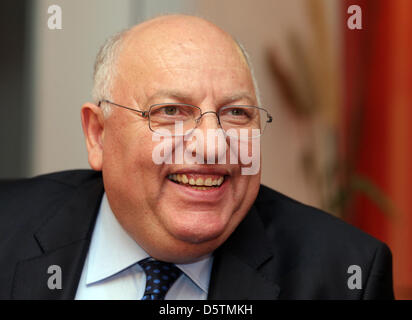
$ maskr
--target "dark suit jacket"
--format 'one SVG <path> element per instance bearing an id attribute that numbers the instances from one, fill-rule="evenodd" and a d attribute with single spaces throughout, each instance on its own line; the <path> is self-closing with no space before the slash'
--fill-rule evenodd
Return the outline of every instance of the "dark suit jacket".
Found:
<path id="1" fill-rule="evenodd" d="M 328 214 L 302 204 L 266 187 L 261 186 L 258 197 L 247 216 L 224 244 L 215 251 L 208 299 L 393 299 L 391 253 L 386 245 L 357 229 Z M 51 174 L 29 179 L 0 183 L 0 299 L 73 299 L 75 295 L 90 241 L 96 217 L 104 190 L 101 173 L 88 170 L 78 170 Z M 47 272 L 50 265 L 59 265 L 62 270 L 62 289 L 50 290 L 46 284 L 50 276 Z M 347 283 L 350 276 L 347 269 L 351 265 L 358 265 L 361 269 L 362 289 L 349 289 Z"/>

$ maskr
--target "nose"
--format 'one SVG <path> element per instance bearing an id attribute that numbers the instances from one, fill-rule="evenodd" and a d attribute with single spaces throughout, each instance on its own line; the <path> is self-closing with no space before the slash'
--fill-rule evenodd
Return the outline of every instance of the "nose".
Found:
<path id="1" fill-rule="evenodd" d="M 202 113 L 196 121 L 197 123 L 196 127 L 202 130 L 212 129 L 216 129 L 220 128 L 220 124 L 219 120 L 218 115 L 215 111 L 207 111 L 203 113 Z"/>
<path id="2" fill-rule="evenodd" d="M 205 163 L 220 163 L 219 158 L 222 162 L 224 158 L 225 160 L 227 147 L 226 144 L 226 140 L 223 131 L 219 122 L 218 114 L 214 111 L 207 111 L 202 113 L 198 119 L 196 128 L 202 132 L 203 138 L 203 149 L 204 159 Z"/>

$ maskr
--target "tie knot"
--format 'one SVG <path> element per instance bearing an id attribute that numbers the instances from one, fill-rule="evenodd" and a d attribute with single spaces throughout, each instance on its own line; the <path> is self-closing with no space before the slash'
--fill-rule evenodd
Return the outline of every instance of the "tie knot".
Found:
<path id="1" fill-rule="evenodd" d="M 174 264 L 155 260 L 151 258 L 147 258 L 139 262 L 139 264 L 143 269 L 146 275 L 146 286 L 144 295 L 142 300 L 163 300 L 166 294 L 175 281 L 180 276 L 181 272 Z"/>

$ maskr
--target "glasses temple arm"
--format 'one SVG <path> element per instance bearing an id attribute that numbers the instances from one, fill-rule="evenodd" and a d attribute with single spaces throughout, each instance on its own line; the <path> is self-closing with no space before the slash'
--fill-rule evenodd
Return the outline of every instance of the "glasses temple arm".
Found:
<path id="1" fill-rule="evenodd" d="M 125 106 L 114 103 L 108 100 L 102 100 L 98 102 L 98 107 L 100 107 L 102 102 L 105 102 L 109 104 L 115 105 L 115 106 L 130 110 L 136 112 L 140 113 L 142 117 L 147 118 L 148 116 L 148 111 L 143 111 L 135 109 Z"/>

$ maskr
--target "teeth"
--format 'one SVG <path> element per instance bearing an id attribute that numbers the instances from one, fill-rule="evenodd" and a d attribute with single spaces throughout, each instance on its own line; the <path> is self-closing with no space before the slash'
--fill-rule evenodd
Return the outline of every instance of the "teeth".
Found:
<path id="1" fill-rule="evenodd" d="M 223 182 L 224 178 L 222 177 L 221 176 L 218 180 L 218 185 L 221 185 Z"/>
<path id="2" fill-rule="evenodd" d="M 212 179 L 211 178 L 207 178 L 204 183 L 206 186 L 212 186 Z"/>
<path id="3" fill-rule="evenodd" d="M 190 184 L 194 188 L 200 190 L 206 190 L 213 186 L 219 186 L 223 183 L 224 179 L 223 175 L 217 179 L 211 180 L 213 179 L 209 177 L 205 179 L 204 179 L 200 177 L 195 180 L 194 178 L 188 178 L 186 174 L 170 174 L 169 176 L 168 174 L 168 179 L 178 182 L 182 184 Z"/>
<path id="4" fill-rule="evenodd" d="M 192 188 L 199 190 L 207 190 L 210 188 L 206 187 L 193 186 Z"/>

